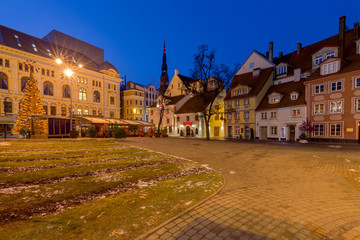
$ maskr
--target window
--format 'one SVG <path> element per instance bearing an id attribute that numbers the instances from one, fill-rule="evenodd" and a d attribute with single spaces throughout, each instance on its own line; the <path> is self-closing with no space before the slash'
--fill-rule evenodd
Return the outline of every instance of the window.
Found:
<path id="1" fill-rule="evenodd" d="M 270 98 L 270 104 L 275 104 L 279 102 L 279 98 L 277 97 L 272 97 L 274 98 Z"/>
<path id="2" fill-rule="evenodd" d="M 232 114 L 228 114 L 227 117 L 228 120 L 232 120 Z"/>
<path id="3" fill-rule="evenodd" d="M 48 115 L 48 106 L 47 105 L 43 105 L 44 115 Z"/>
<path id="4" fill-rule="evenodd" d="M 295 94 L 291 94 L 290 99 L 292 100 L 296 100 L 298 98 L 298 94 L 294 93 Z"/>
<path id="5" fill-rule="evenodd" d="M 42 71 L 42 75 L 45 75 L 45 69 L 43 68 L 40 70 Z"/>
<path id="6" fill-rule="evenodd" d="M 326 55 L 326 59 L 331 57 L 335 57 L 335 51 L 330 51 L 332 52 L 327 52 Z"/>
<path id="7" fill-rule="evenodd" d="M 80 107 L 78 110 L 78 115 L 82 115 L 82 109 Z"/>
<path id="8" fill-rule="evenodd" d="M 190 121 L 190 117 L 188 116 L 186 116 L 186 121 Z"/>
<path id="9" fill-rule="evenodd" d="M 137 99 L 136 101 L 135 99 L 135 105 L 139 104 L 138 103 Z"/>
<path id="10" fill-rule="evenodd" d="M 249 98 L 245 98 L 244 101 L 244 105 L 249 105 L 250 103 L 249 102 Z"/>
<path id="11" fill-rule="evenodd" d="M 19 63 L 19 70 L 23 70 L 23 64 L 21 63 Z"/>
<path id="12" fill-rule="evenodd" d="M 111 96 L 110 99 L 110 104 L 113 105 L 115 104 L 115 97 Z"/>
<path id="13" fill-rule="evenodd" d="M 29 67 L 26 63 L 24 66 L 24 69 L 27 73 L 29 71 Z"/>
<path id="14" fill-rule="evenodd" d="M 79 91 L 79 100 L 84 100 L 84 102 L 87 98 L 86 90 L 84 88 L 80 88 Z"/>
<path id="15" fill-rule="evenodd" d="M 319 65 L 323 60 L 323 56 L 321 55 L 317 55 L 319 56 L 315 56 L 315 65 Z"/>
<path id="16" fill-rule="evenodd" d="M 239 120 L 240 118 L 240 113 L 239 112 L 235 112 L 235 117 L 234 118 L 235 120 Z"/>
<path id="17" fill-rule="evenodd" d="M 22 77 L 21 80 L 21 90 L 23 93 L 26 87 L 26 84 L 29 79 L 28 77 Z"/>
<path id="18" fill-rule="evenodd" d="M 227 107 L 230 108 L 232 107 L 232 102 L 230 101 L 227 102 Z"/>
<path id="19" fill-rule="evenodd" d="M 165 119 L 167 120 L 167 124 L 170 124 L 170 119 L 169 118 Z"/>
<path id="20" fill-rule="evenodd" d="M 47 81 L 45 82 L 44 83 L 44 95 L 53 96 L 53 84 L 51 82 Z"/>
<path id="21" fill-rule="evenodd" d="M 98 115 L 101 116 L 102 116 L 102 110 L 98 110 Z"/>
<path id="22" fill-rule="evenodd" d="M 254 63 L 250 63 L 250 68 L 254 68 Z"/>
<path id="23" fill-rule="evenodd" d="M 240 126 L 235 126 L 235 130 L 234 128 L 235 132 L 234 134 L 236 135 L 240 135 Z"/>
<path id="24" fill-rule="evenodd" d="M 0 81 L 1 79 L 0 84 L 0 89 L 8 89 L 8 78 L 6 74 L 2 72 L 0 72 Z"/>
<path id="25" fill-rule="evenodd" d="M 66 116 L 66 107 L 61 107 L 61 116 Z"/>
<path id="26" fill-rule="evenodd" d="M 153 115 L 153 111 L 152 109 L 150 114 Z"/>
<path id="27" fill-rule="evenodd" d="M 18 36 L 16 35 L 14 35 L 15 38 L 18 46 L 21 47 L 22 47 L 22 45 Z"/>
<path id="28" fill-rule="evenodd" d="M 108 89 L 111 89 L 111 85 L 109 83 L 108 85 Z"/>
<path id="29" fill-rule="evenodd" d="M 3 60 L 4 59 L 0 58 L 0 66 L 3 66 Z"/>
<path id="30" fill-rule="evenodd" d="M 315 85 L 314 88 L 314 92 L 315 94 L 319 94 L 324 93 L 325 85 L 323 84 L 319 84 L 321 85 Z"/>
<path id="31" fill-rule="evenodd" d="M 271 126 L 270 129 L 270 134 L 273 135 L 277 135 L 277 126 Z"/>
<path id="32" fill-rule="evenodd" d="M 50 76 L 50 70 L 47 69 L 46 71 L 46 75 L 49 76 Z"/>
<path id="33" fill-rule="evenodd" d="M 342 101 L 332 101 L 334 102 L 330 102 L 330 113 L 342 113 Z"/>
<path id="34" fill-rule="evenodd" d="M 281 66 L 283 67 L 278 67 L 277 70 L 277 74 L 280 75 L 285 74 L 287 71 L 287 66 Z"/>
<path id="35" fill-rule="evenodd" d="M 360 99 L 358 98 L 359 99 L 355 99 L 355 110 L 354 108 L 355 112 L 360 112 Z"/>
<path id="36" fill-rule="evenodd" d="M 5 98 L 4 101 L 4 111 L 5 115 L 7 113 L 12 113 L 12 102 L 11 98 Z"/>
<path id="37" fill-rule="evenodd" d="M 53 71 L 51 71 L 51 77 L 55 77 L 55 72 Z"/>
<path id="38" fill-rule="evenodd" d="M 292 112 L 292 116 L 295 117 L 300 117 L 301 115 L 300 109 L 293 109 Z"/>
<path id="39" fill-rule="evenodd" d="M 313 127 L 313 136 L 317 136 L 317 137 L 321 136 L 325 136 L 325 124 L 321 123 L 316 123 L 318 124 L 314 124 Z"/>
<path id="40" fill-rule="evenodd" d="M 232 96 L 236 96 L 237 91 L 235 90 L 232 91 Z"/>
<path id="41" fill-rule="evenodd" d="M 94 108 L 92 111 L 92 115 L 95 116 L 96 114 L 96 110 Z"/>
<path id="42" fill-rule="evenodd" d="M 110 111 L 110 118 L 114 118 L 115 116 L 115 115 L 114 111 Z"/>
<path id="43" fill-rule="evenodd" d="M 249 111 L 245 111 L 244 114 L 244 119 L 249 119 Z"/>
<path id="44" fill-rule="evenodd" d="M 267 112 L 262 112 L 261 114 L 261 118 L 262 120 L 266 120 L 267 118 Z"/>
<path id="45" fill-rule="evenodd" d="M 314 106 L 314 115 L 320 115 L 325 113 L 325 103 L 315 103 Z"/>
<path id="46" fill-rule="evenodd" d="M 96 102 L 100 102 L 100 92 L 98 91 L 94 91 L 93 101 Z"/>
<path id="47" fill-rule="evenodd" d="M 47 51 L 49 56 L 52 56 L 50 49 L 49 49 L 48 45 L 45 45 Z"/>
<path id="48" fill-rule="evenodd" d="M 355 88 L 359 88 L 360 86 L 360 77 L 356 77 L 358 78 L 355 78 Z"/>
<path id="49" fill-rule="evenodd" d="M 5 67 L 8 67 L 9 69 L 10 65 L 10 61 L 5 59 Z"/>
<path id="50" fill-rule="evenodd" d="M 332 63 L 324 64 L 323 67 L 323 73 L 324 75 L 329 74 L 336 72 L 337 72 L 337 62 L 330 62 Z"/>
<path id="51" fill-rule="evenodd" d="M 88 109 L 84 109 L 84 115 L 89 115 L 89 110 Z"/>
<path id="52" fill-rule="evenodd" d="M 101 82 L 99 82 L 99 87 L 101 87 Z"/>
<path id="53" fill-rule="evenodd" d="M 330 123 L 329 125 L 329 129 L 330 137 L 341 137 L 342 135 L 342 124 L 340 123 Z"/>
<path id="54" fill-rule="evenodd" d="M 177 117 L 177 122 L 180 122 L 180 117 Z"/>
<path id="55" fill-rule="evenodd" d="M 236 107 L 240 105 L 240 101 L 239 100 L 235 100 L 234 103 L 235 108 Z"/>
<path id="56" fill-rule="evenodd" d="M 243 88 L 243 94 L 247 94 L 248 90 L 247 88 Z"/>
<path id="57" fill-rule="evenodd" d="M 237 95 L 241 95 L 241 89 L 238 89 L 237 91 Z"/>
<path id="58" fill-rule="evenodd" d="M 71 91 L 70 90 L 70 86 L 66 85 L 64 85 L 63 88 L 63 98 L 70 98 Z"/>
<path id="59" fill-rule="evenodd" d="M 271 112 L 271 119 L 276 119 L 277 115 L 277 113 L 275 112 Z"/>
<path id="60" fill-rule="evenodd" d="M 38 50 L 33 40 L 32 39 L 30 40 L 34 51 L 37 52 L 38 52 Z"/>
<path id="61" fill-rule="evenodd" d="M 342 89 L 342 81 L 338 81 L 336 82 L 332 82 L 331 85 L 331 89 L 332 93 L 334 91 L 341 91 Z"/>
<path id="62" fill-rule="evenodd" d="M 56 106 L 50 106 L 50 115 L 56 115 Z"/>
<path id="63" fill-rule="evenodd" d="M 126 109 L 126 113 L 129 114 L 129 109 Z"/>

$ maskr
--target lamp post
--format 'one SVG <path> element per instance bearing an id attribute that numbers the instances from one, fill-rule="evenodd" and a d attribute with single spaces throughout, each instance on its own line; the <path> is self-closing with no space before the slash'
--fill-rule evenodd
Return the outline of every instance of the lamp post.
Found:
<path id="1" fill-rule="evenodd" d="M 69 88 L 70 86 L 70 133 L 70 137 L 72 137 L 72 132 L 74 131 L 73 118 L 72 98 L 72 94 L 70 85 L 72 84 L 70 82 Z M 68 67 L 65 66 L 64 70 L 64 74 L 69 78 L 69 83 L 71 79 L 71 78 L 74 73 L 71 69 L 72 68 Z M 63 61 L 59 58 L 54 61 L 59 65 L 63 64 Z M 79 67 L 82 67 L 82 65 L 79 65 Z"/>

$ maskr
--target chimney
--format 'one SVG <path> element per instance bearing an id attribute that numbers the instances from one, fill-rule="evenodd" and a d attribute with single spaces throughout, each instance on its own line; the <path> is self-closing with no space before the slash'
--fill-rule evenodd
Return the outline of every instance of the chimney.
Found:
<path id="1" fill-rule="evenodd" d="M 283 57 L 283 52 L 279 52 L 279 58 Z"/>
<path id="2" fill-rule="evenodd" d="M 299 55 L 301 53 L 302 45 L 303 44 L 299 43 L 297 45 L 297 55 Z"/>
<path id="3" fill-rule="evenodd" d="M 344 54 L 345 37 L 345 24 L 346 18 L 347 17 L 343 16 L 339 18 L 339 37 L 338 41 L 339 49 L 339 57 L 342 58 Z"/>
<path id="4" fill-rule="evenodd" d="M 294 82 L 296 82 L 300 81 L 301 77 L 301 68 L 296 68 L 298 69 L 294 69 Z"/>
<path id="5" fill-rule="evenodd" d="M 175 69 L 175 75 L 178 75 L 179 74 L 179 70 L 177 69 Z"/>
<path id="6" fill-rule="evenodd" d="M 353 39 L 354 41 L 359 39 L 359 22 L 356 22 L 354 25 Z"/>
<path id="7" fill-rule="evenodd" d="M 273 42 L 269 42 L 269 59 L 268 57 L 269 61 L 271 61 L 272 63 L 273 59 Z"/>

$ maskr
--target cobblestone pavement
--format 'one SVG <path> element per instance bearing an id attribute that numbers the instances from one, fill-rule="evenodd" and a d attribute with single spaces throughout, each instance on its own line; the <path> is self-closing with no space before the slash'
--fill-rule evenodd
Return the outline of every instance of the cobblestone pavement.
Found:
<path id="1" fill-rule="evenodd" d="M 146 239 L 254 239 L 360 239 L 360 146 L 315 144 L 314 145 L 234 142 L 222 141 L 209 141 L 194 139 L 168 138 L 153 139 L 149 138 L 127 138 L 129 144 L 191 159 L 214 169 L 222 171 L 227 181 L 226 186 L 217 195 L 190 211 L 182 215 L 146 237 Z"/>

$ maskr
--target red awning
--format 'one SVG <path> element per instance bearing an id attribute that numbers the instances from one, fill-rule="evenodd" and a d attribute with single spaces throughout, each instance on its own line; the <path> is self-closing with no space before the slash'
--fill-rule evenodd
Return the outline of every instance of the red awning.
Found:
<path id="1" fill-rule="evenodd" d="M 182 124 L 185 125 L 183 126 L 188 125 L 192 126 L 192 122 L 188 121 L 187 121 Z"/>

